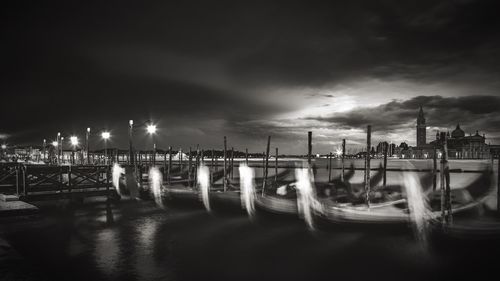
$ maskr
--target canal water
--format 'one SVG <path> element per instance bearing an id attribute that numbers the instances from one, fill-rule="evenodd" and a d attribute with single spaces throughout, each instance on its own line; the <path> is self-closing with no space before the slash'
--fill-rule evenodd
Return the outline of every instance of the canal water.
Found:
<path id="1" fill-rule="evenodd" d="M 133 201 L 107 202 L 102 198 L 80 202 L 50 202 L 36 203 L 42 208 L 38 216 L 0 219 L 0 235 L 10 246 L 0 245 L 4 250 L 0 256 L 0 280 L 237 280 L 451 280 L 457 278 L 475 278 L 484 275 L 496 276 L 500 246 L 494 241 L 476 241 L 472 240 L 444 241 L 437 239 L 425 247 L 415 239 L 410 226 L 407 230 L 381 229 L 354 229 L 341 226 L 333 226 L 309 232 L 303 221 L 296 218 L 271 215 L 259 212 L 256 220 L 249 220 L 244 212 L 216 210 L 210 215 L 205 211 L 201 202 L 184 203 L 167 202 L 164 209 L 158 208 L 153 201 Z"/>

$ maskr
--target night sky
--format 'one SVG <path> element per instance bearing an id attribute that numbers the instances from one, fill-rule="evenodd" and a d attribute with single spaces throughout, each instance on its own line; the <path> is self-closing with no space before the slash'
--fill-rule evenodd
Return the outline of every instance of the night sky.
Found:
<path id="1" fill-rule="evenodd" d="M 128 120 L 134 118 L 136 125 L 152 119 L 159 127 L 158 146 L 163 149 L 169 145 L 186 148 L 198 144 L 205 148 L 221 148 L 224 134 L 228 136 L 229 146 L 263 152 L 267 135 L 272 135 L 272 147 L 278 146 L 283 153 L 306 153 L 307 130 L 313 131 L 314 151 L 321 154 L 336 149 L 343 137 L 351 147 L 362 146 L 366 124 L 374 126 L 373 142 L 386 141 L 415 143 L 415 126 L 419 106 L 423 106 L 428 124 L 428 141 L 434 138 L 436 130 L 453 130 L 458 121 L 466 133 L 486 133 L 487 143 L 500 144 L 500 32 L 499 1 L 474 1 L 466 0 L 444 1 L 326 1 L 314 3 L 255 1 L 165 1 L 121 1 L 10 1 L 2 4 L 1 44 L 1 82 L 0 139 L 9 144 L 40 144 L 45 137 L 50 142 L 59 130 L 66 136 L 77 134 L 82 138 L 87 127 L 92 127 L 94 147 L 101 146 L 96 133 L 108 128 L 112 133 L 111 146 L 126 148 Z M 148 147 L 151 140 L 140 126 L 135 142 L 139 148 Z"/>

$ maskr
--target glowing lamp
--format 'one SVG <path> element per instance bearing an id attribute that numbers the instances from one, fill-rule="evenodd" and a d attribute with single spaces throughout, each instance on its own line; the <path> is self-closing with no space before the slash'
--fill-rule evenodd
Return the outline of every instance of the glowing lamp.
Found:
<path id="1" fill-rule="evenodd" d="M 156 126 L 157 125 L 151 125 L 153 124 L 147 126 L 147 132 L 150 134 L 155 134 L 157 129 Z"/>
<path id="2" fill-rule="evenodd" d="M 104 140 L 106 140 L 110 138 L 110 133 L 108 132 L 102 132 L 102 134 L 101 135 Z"/>
<path id="3" fill-rule="evenodd" d="M 71 136 L 70 139 L 70 141 L 73 146 L 77 146 L 78 144 L 78 137 L 74 136 Z"/>

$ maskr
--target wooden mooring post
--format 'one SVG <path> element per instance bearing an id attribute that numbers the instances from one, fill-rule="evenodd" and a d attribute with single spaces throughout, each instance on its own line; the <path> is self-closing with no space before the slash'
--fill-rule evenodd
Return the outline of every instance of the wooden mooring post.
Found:
<path id="1" fill-rule="evenodd" d="M 441 161 L 441 169 L 440 173 L 441 177 L 440 176 L 441 181 L 440 185 L 441 189 L 441 210 L 442 222 L 443 228 L 447 225 L 451 224 L 452 220 L 451 213 L 451 199 L 450 178 L 448 160 L 447 137 L 446 135 L 444 138 Z"/>
<path id="2" fill-rule="evenodd" d="M 497 213 L 499 217 L 500 215 L 500 154 L 498 155 L 497 156 L 497 166 L 498 164 L 497 171 L 497 206 Z"/>
<path id="3" fill-rule="evenodd" d="M 268 170 L 268 163 L 270 150 L 270 146 L 271 136 L 268 136 L 266 150 L 265 156 L 264 171 L 263 182 L 262 191 L 262 195 L 266 194 L 265 193 L 265 189 L 267 184 Z"/>
<path id="4" fill-rule="evenodd" d="M 227 190 L 227 139 L 225 135 L 224 137 L 224 141 L 223 162 L 223 189 L 225 193 Z"/>
<path id="5" fill-rule="evenodd" d="M 276 147 L 275 162 L 275 183 L 277 183 L 278 169 L 278 147 Z"/>
<path id="6" fill-rule="evenodd" d="M 172 164 L 172 148 L 170 145 L 168 149 L 169 158 L 168 162 L 167 177 L 168 183 L 170 186 L 171 182 L 171 178 Z"/>
<path id="7" fill-rule="evenodd" d="M 384 143 L 384 153 L 383 176 L 383 186 L 386 187 L 387 179 L 387 163 L 388 151 L 389 145 L 388 143 Z"/>
<path id="8" fill-rule="evenodd" d="M 245 152 L 245 163 L 248 167 L 248 150 L 246 147 Z"/>
<path id="9" fill-rule="evenodd" d="M 231 147 L 231 151 L 230 166 L 230 171 L 231 179 L 234 179 L 234 149 L 235 148 Z"/>
<path id="10" fill-rule="evenodd" d="M 307 162 L 310 168 L 311 163 L 312 151 L 312 131 L 309 131 L 308 134 L 308 147 Z"/>
<path id="11" fill-rule="evenodd" d="M 189 147 L 188 164 L 188 186 L 192 187 L 192 151 L 191 147 Z"/>
<path id="12" fill-rule="evenodd" d="M 433 175 L 432 180 L 433 178 L 433 191 L 435 191 L 437 187 L 437 152 L 436 145 L 434 145 L 433 148 L 433 172 L 432 170 Z"/>
<path id="13" fill-rule="evenodd" d="M 371 150 L 371 125 L 367 125 L 367 143 L 365 166 L 365 182 L 366 202 L 368 207 L 370 207 L 370 166 L 371 154 L 370 156 Z"/>
<path id="14" fill-rule="evenodd" d="M 330 184 L 331 180 L 332 166 L 332 152 L 330 152 L 328 156 L 328 181 Z"/>
<path id="15" fill-rule="evenodd" d="M 346 147 L 346 141 L 344 138 L 342 141 L 342 148 L 341 165 L 341 179 L 342 183 L 344 181 L 345 169 L 345 163 L 344 163 Z"/>

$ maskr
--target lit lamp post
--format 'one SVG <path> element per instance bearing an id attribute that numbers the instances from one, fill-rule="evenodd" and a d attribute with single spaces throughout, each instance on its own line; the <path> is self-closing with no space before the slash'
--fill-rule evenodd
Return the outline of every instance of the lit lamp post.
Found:
<path id="1" fill-rule="evenodd" d="M 2 144 L 1 146 L 2 152 L 2 156 L 5 156 L 6 154 L 7 145 L 6 144 Z"/>
<path id="2" fill-rule="evenodd" d="M 106 166 L 107 164 L 107 141 L 110 137 L 110 133 L 106 131 L 104 133 L 103 131 L 101 135 L 104 141 L 105 150 L 104 153 L 104 158 Z"/>
<path id="3" fill-rule="evenodd" d="M 88 127 L 86 131 L 85 147 L 86 157 L 86 163 L 87 165 L 90 164 L 89 157 L 89 141 L 90 131 L 90 127 Z"/>
<path id="4" fill-rule="evenodd" d="M 128 161 L 130 165 L 134 165 L 135 161 L 135 157 L 133 149 L 133 128 L 134 124 L 133 120 L 129 120 L 129 152 Z"/>
<path id="5" fill-rule="evenodd" d="M 43 163 L 46 159 L 46 139 L 43 139 L 43 150 L 42 161 Z"/>
<path id="6" fill-rule="evenodd" d="M 58 131 L 56 139 L 57 145 L 54 147 L 57 149 L 56 152 L 56 160 L 57 164 L 60 164 L 61 160 L 60 158 L 59 143 L 61 140 L 60 141 L 61 135 L 60 131 L 59 133 Z"/>
<path id="7" fill-rule="evenodd" d="M 76 148 L 78 145 L 79 144 L 78 137 L 74 136 L 71 136 L 70 138 L 70 142 L 73 148 L 72 155 L 72 164 L 74 165 L 76 163 L 75 160 L 75 152 Z"/>
<path id="8" fill-rule="evenodd" d="M 60 146 L 59 146 L 61 158 L 61 165 L 64 161 L 63 147 L 63 143 L 64 137 L 60 137 Z"/>
<path id="9" fill-rule="evenodd" d="M 151 124 L 147 126 L 147 132 L 152 136 L 153 146 L 153 156 L 152 163 L 153 161 L 153 166 L 155 165 L 156 151 L 156 145 L 154 136 L 157 130 L 156 125 Z"/>

